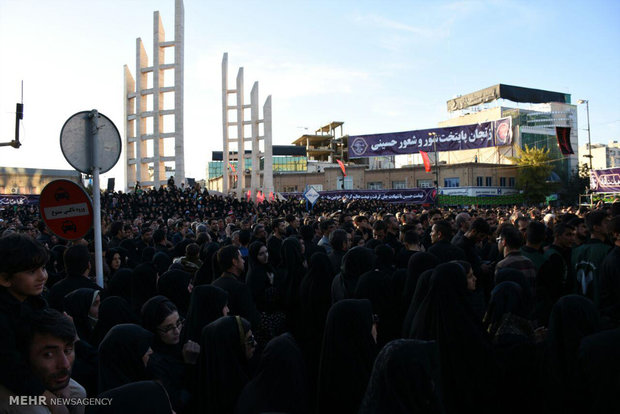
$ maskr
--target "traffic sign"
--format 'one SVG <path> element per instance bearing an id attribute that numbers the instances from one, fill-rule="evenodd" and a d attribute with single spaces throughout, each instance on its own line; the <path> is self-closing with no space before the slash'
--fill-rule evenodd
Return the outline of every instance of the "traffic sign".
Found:
<path id="1" fill-rule="evenodd" d="M 91 201 L 88 195 L 80 185 L 68 180 L 61 179 L 55 180 L 46 185 L 41 194 L 39 202 L 41 215 L 43 220 L 52 232 L 63 239 L 74 240 L 84 237 L 92 227 L 93 219 L 93 210 Z"/>
<path id="2" fill-rule="evenodd" d="M 315 188 L 310 186 L 304 193 L 303 195 L 313 206 L 320 197 L 320 194 L 314 189 Z"/>

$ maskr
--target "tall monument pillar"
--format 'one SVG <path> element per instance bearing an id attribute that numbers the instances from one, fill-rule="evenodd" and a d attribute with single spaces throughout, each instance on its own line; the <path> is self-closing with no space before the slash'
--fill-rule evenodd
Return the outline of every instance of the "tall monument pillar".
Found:
<path id="1" fill-rule="evenodd" d="M 124 68 L 125 140 L 126 158 L 125 162 L 126 182 L 126 190 L 132 189 L 138 180 L 143 187 L 157 188 L 167 183 L 167 166 L 169 175 L 173 175 L 177 185 L 185 181 L 184 148 L 184 98 L 184 6 L 182 0 L 175 0 L 175 39 L 167 42 L 159 12 L 155 11 L 153 15 L 153 51 L 152 66 L 148 62 L 148 57 L 140 37 L 136 41 L 136 73 L 135 80 L 126 64 Z M 167 63 L 165 49 L 174 47 L 174 60 Z M 173 85 L 168 84 L 165 79 L 174 79 Z"/>

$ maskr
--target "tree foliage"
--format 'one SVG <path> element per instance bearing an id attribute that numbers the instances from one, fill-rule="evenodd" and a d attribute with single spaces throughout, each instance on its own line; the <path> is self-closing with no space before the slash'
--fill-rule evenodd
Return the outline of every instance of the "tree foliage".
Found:
<path id="1" fill-rule="evenodd" d="M 516 181 L 516 188 L 523 191 L 525 200 L 530 203 L 540 203 L 545 201 L 546 197 L 554 192 L 557 187 L 557 183 L 549 182 L 549 177 L 553 169 L 549 156 L 549 149 L 530 147 L 526 145 L 524 149 L 517 149 L 517 156 L 509 158 L 518 166 L 518 171 Z"/>

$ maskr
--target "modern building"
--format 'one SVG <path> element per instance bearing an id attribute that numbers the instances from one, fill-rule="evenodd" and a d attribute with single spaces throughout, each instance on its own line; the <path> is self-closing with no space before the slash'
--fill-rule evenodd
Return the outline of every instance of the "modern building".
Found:
<path id="1" fill-rule="evenodd" d="M 72 170 L 43 169 L 25 168 L 0 167 L 0 194 L 15 195 L 39 195 L 45 186 L 52 181 L 59 179 L 63 179 L 72 181 L 81 185 L 81 175 L 78 171 Z"/>
<path id="2" fill-rule="evenodd" d="M 589 166 L 589 156 L 591 151 L 592 159 L 592 169 L 600 169 L 620 167 L 620 143 L 614 140 L 610 140 L 607 145 L 599 143 L 592 144 L 590 152 L 587 144 L 583 145 L 579 147 L 579 164 L 585 164 Z"/>

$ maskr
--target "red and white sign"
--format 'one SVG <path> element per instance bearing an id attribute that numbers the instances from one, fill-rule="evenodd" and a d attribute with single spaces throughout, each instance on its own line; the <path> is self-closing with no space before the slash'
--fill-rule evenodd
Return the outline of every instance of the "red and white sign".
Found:
<path id="1" fill-rule="evenodd" d="M 79 239 L 85 236 L 91 228 L 93 223 L 93 210 L 90 198 L 81 186 L 71 181 L 62 179 L 53 181 L 46 185 L 41 194 L 39 202 L 41 215 L 43 220 L 51 231 L 58 236 L 64 239 L 73 240 Z"/>

